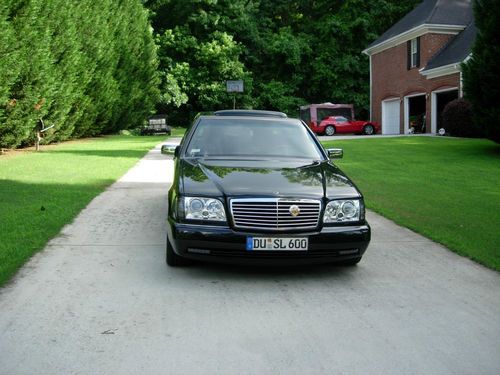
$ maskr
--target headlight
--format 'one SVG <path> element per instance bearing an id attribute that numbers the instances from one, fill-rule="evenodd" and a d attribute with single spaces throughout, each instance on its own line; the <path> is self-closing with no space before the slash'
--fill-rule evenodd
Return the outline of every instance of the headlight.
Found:
<path id="1" fill-rule="evenodd" d="M 184 207 L 185 219 L 197 220 L 220 221 L 226 221 L 226 217 L 224 207 L 221 201 L 217 199 L 210 198 L 192 197 L 184 197 Z"/>
<path id="2" fill-rule="evenodd" d="M 329 223 L 350 222 L 359 221 L 364 219 L 364 208 L 362 203 L 360 200 L 352 199 L 350 200 L 334 200 L 329 202 L 326 207 L 323 219 L 323 223 Z"/>

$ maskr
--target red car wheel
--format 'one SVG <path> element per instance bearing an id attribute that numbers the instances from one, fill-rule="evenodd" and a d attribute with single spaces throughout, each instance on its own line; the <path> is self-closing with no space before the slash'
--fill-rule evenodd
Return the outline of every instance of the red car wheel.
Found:
<path id="1" fill-rule="evenodd" d="M 333 136 L 334 135 L 336 131 L 335 132 L 335 127 L 331 125 L 327 125 L 329 126 L 326 126 L 325 131 L 325 135 L 329 136 Z"/>
<path id="2" fill-rule="evenodd" d="M 368 124 L 366 125 L 365 125 L 363 129 L 363 133 L 366 135 L 373 135 L 375 130 L 373 126 L 374 125 Z"/>

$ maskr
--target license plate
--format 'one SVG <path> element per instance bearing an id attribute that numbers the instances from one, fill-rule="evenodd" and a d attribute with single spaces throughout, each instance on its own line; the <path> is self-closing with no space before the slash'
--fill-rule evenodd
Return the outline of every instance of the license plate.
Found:
<path id="1" fill-rule="evenodd" d="M 251 237 L 247 237 L 246 248 L 247 251 L 308 251 L 308 237 Z"/>

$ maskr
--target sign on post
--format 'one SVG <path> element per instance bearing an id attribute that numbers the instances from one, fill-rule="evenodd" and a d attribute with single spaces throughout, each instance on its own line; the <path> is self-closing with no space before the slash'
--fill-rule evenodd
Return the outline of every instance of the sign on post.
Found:
<path id="1" fill-rule="evenodd" d="M 244 85 L 242 80 L 228 80 L 230 81 L 226 81 L 226 89 L 228 93 L 233 93 L 233 108 L 234 110 L 235 108 L 236 95 L 234 93 L 242 93 L 244 90 Z"/>
<path id="2" fill-rule="evenodd" d="M 243 92 L 244 90 L 244 84 L 242 80 L 233 80 L 229 81 L 226 81 L 226 86 L 227 92 L 231 93 L 232 92 Z"/>

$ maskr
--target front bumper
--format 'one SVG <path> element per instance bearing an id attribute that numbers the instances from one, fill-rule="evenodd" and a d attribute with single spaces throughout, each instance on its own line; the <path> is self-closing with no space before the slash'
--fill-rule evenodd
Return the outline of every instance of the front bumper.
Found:
<path id="1" fill-rule="evenodd" d="M 236 231 L 226 226 L 213 226 L 178 223 L 169 218 L 167 225 L 168 239 L 172 246 L 175 253 L 184 258 L 211 262 L 237 264 L 274 265 L 315 264 L 349 260 L 361 257 L 365 252 L 370 240 L 371 232 L 368 224 L 352 226 L 324 227 L 319 231 L 299 233 L 269 233 Z M 307 251 L 246 251 L 246 241 L 248 236 L 283 237 L 309 237 L 309 247 Z"/>

